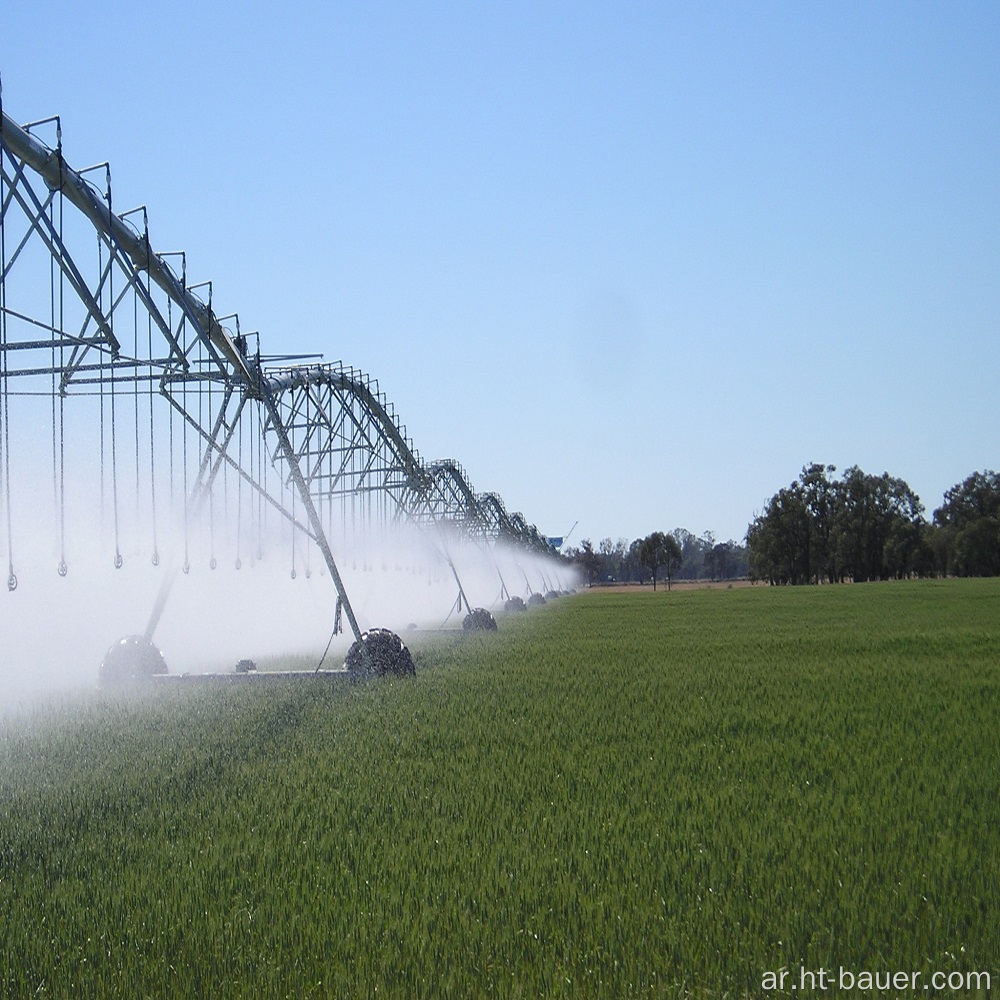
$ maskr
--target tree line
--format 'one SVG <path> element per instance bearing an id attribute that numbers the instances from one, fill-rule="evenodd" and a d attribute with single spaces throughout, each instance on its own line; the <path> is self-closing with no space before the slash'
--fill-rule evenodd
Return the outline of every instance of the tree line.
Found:
<path id="1" fill-rule="evenodd" d="M 813 463 L 804 467 L 798 479 L 772 496 L 748 527 L 746 538 L 749 578 L 780 584 L 883 580 L 916 576 L 1000 576 L 1000 475 L 990 470 L 974 473 L 944 493 L 944 503 L 933 512 L 932 521 L 925 520 L 923 503 L 904 480 L 885 474 L 875 476 L 853 465 L 835 479 L 835 466 Z"/>
<path id="2" fill-rule="evenodd" d="M 905 481 L 885 473 L 873 476 L 853 465 L 836 478 L 836 466 L 813 463 L 805 466 L 797 480 L 775 493 L 749 525 L 744 541 L 717 542 L 710 531 L 699 537 L 681 527 L 665 533 L 657 531 L 631 542 L 604 538 L 596 548 L 588 538 L 566 552 L 564 557 L 581 567 L 589 583 L 640 583 L 681 580 L 726 580 L 746 578 L 777 584 L 886 580 L 896 578 L 936 576 L 1000 576 L 1000 474 L 991 470 L 974 473 L 945 492 L 942 503 L 926 521 L 922 502 Z"/>
<path id="3" fill-rule="evenodd" d="M 746 577 L 748 572 L 748 554 L 745 545 L 733 541 L 717 542 L 710 531 L 698 537 L 682 527 L 668 532 L 655 531 L 630 543 L 625 537 L 614 541 L 609 537 L 601 540 L 596 549 L 590 539 L 584 539 L 579 547 L 568 549 L 566 557 L 581 567 L 590 586 L 596 583 L 648 583 L 651 579 L 655 590 L 658 580 L 665 580 L 669 588 L 673 580 L 726 580 Z"/>

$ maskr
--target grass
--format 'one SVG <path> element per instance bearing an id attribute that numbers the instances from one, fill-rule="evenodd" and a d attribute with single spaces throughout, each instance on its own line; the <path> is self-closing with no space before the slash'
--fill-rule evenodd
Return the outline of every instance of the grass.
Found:
<path id="1" fill-rule="evenodd" d="M 708 997 L 793 996 L 795 991 L 761 991 L 766 971 L 805 968 L 964 972 L 993 969 L 1000 950 L 1000 740 L 1000 581 L 948 581 L 816 588 L 578 595 L 502 622 L 500 633 L 456 637 L 418 648 L 415 681 L 169 690 L 139 700 L 100 696 L 0 723 L 0 990 L 2 996 L 231 997 Z"/>

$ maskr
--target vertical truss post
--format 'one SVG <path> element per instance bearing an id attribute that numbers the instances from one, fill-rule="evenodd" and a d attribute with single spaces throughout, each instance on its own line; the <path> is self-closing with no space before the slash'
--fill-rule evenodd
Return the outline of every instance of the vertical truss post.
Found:
<path id="1" fill-rule="evenodd" d="M 360 642 L 362 634 L 330 547 L 320 518 L 300 468 L 297 456 L 282 421 L 277 404 L 269 388 L 262 386 L 261 400 L 267 411 L 294 484 L 305 509 L 315 540 L 321 551 L 328 570 L 336 588 L 341 607 L 348 620 L 355 639 Z"/>

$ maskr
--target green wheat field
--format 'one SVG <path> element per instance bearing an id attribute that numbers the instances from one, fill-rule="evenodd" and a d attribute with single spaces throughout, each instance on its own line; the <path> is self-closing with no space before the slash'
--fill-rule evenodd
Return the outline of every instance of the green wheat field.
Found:
<path id="1" fill-rule="evenodd" d="M 726 997 L 805 996 L 762 986 L 767 971 L 817 969 L 989 972 L 1000 982 L 1000 581 L 966 580 L 822 587 L 577 594 L 501 622 L 499 633 L 448 636 L 415 646 L 418 677 L 361 684 L 309 682 L 257 690 L 244 686 L 160 690 L 139 698 L 97 693 L 0 718 L 0 997 Z"/>

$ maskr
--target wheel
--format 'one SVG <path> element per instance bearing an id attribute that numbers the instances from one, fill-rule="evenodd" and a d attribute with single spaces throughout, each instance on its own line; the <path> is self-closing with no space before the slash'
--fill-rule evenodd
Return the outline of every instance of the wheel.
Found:
<path id="1" fill-rule="evenodd" d="M 376 628 L 364 632 L 359 640 L 355 641 L 349 649 L 344 662 L 345 667 L 351 676 L 357 678 L 392 675 L 403 676 L 411 676 L 415 674 L 415 667 L 409 650 L 397 634 L 388 629 Z"/>
<path id="2" fill-rule="evenodd" d="M 141 635 L 131 635 L 121 639 L 109 649 L 101 663 L 99 671 L 99 678 L 101 685 L 118 685 L 140 680 L 154 675 L 167 674 L 169 671 L 161 652 L 152 642 Z"/>
<path id="3" fill-rule="evenodd" d="M 497 630 L 497 624 L 495 619 L 491 612 L 483 608 L 474 608 L 466 616 L 463 622 L 463 629 L 467 631 L 477 630 L 492 631 Z"/>
<path id="4" fill-rule="evenodd" d="M 523 599 L 519 596 L 513 596 L 506 601 L 504 607 L 505 612 L 510 613 L 523 612 L 527 610 L 527 607 Z"/>

